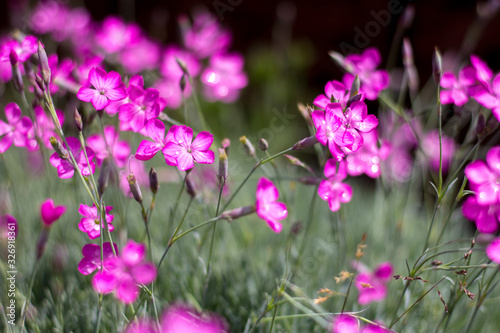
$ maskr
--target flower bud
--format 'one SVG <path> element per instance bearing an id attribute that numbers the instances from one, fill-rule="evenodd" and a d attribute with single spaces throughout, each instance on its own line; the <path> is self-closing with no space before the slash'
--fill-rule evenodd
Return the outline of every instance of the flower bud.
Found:
<path id="1" fill-rule="evenodd" d="M 229 155 L 229 150 L 231 143 L 230 139 L 228 138 L 224 138 L 221 143 L 221 144 L 224 149 L 227 155 L 228 153 Z"/>
<path id="2" fill-rule="evenodd" d="M 159 189 L 159 185 L 157 173 L 153 167 L 151 167 L 149 174 L 149 182 L 150 188 L 153 194 L 155 194 L 157 193 Z"/>
<path id="3" fill-rule="evenodd" d="M 185 181 L 186 191 L 190 197 L 191 196 L 193 199 L 196 195 L 196 187 L 194 183 L 189 176 L 186 176 Z"/>
<path id="4" fill-rule="evenodd" d="M 59 140 L 58 140 L 53 136 L 52 135 L 49 139 L 50 142 L 53 148 L 60 158 L 64 159 L 65 160 L 69 160 L 69 153 L 67 149 L 61 144 Z"/>
<path id="5" fill-rule="evenodd" d="M 43 99 L 43 92 L 38 85 L 36 81 L 36 76 L 31 65 L 30 64 L 26 64 L 25 66 L 26 76 L 30 84 L 34 89 L 35 96 L 38 101 L 42 99 Z"/>
<path id="6" fill-rule="evenodd" d="M 133 173 L 130 173 L 127 177 L 127 182 L 128 180 L 130 190 L 134 198 L 138 203 L 142 203 L 143 197 L 139 186 Z"/>
<path id="7" fill-rule="evenodd" d="M 228 176 L 228 158 L 226 152 L 226 150 L 222 148 L 219 148 L 219 169 L 218 174 L 219 184 L 223 185 L 226 181 Z"/>
<path id="8" fill-rule="evenodd" d="M 49 228 L 47 227 L 43 227 L 37 243 L 36 252 L 36 259 L 39 260 L 42 256 L 44 252 L 46 244 L 48 239 L 49 233 Z"/>
<path id="9" fill-rule="evenodd" d="M 236 219 L 240 217 L 248 215 L 255 212 L 256 210 L 255 206 L 254 205 L 252 206 L 248 206 L 236 208 L 231 210 L 225 211 L 221 213 L 220 217 L 229 221 L 230 222 L 234 219 Z"/>
<path id="10" fill-rule="evenodd" d="M 15 89 L 20 93 L 23 93 L 24 89 L 24 84 L 22 75 L 19 67 L 19 63 L 16 63 L 16 64 L 12 66 L 12 78 Z"/>
<path id="11" fill-rule="evenodd" d="M 44 82 L 42 78 L 39 74 L 40 73 L 36 73 L 35 76 L 35 81 L 37 85 L 43 93 L 46 89 Z"/>
<path id="12" fill-rule="evenodd" d="M 255 151 L 254 147 L 250 141 L 248 140 L 246 136 L 241 136 L 239 140 L 240 140 L 241 144 L 242 144 L 245 151 L 249 156 L 255 157 Z"/>
<path id="13" fill-rule="evenodd" d="M 38 55 L 40 67 L 40 71 L 44 82 L 46 86 L 49 86 L 51 79 L 51 70 L 48 61 L 47 54 L 41 42 L 39 40 L 38 43 Z"/>
<path id="14" fill-rule="evenodd" d="M 481 112 L 478 116 L 476 127 L 476 133 L 479 134 L 483 132 L 485 128 L 485 119 L 483 114 Z"/>
<path id="15" fill-rule="evenodd" d="M 183 60 L 176 57 L 175 59 L 177 63 L 181 69 L 183 73 L 187 76 L 189 75 L 189 74 L 186 63 Z"/>
<path id="16" fill-rule="evenodd" d="M 408 5 L 403 12 L 398 22 L 402 29 L 407 29 L 412 25 L 415 14 L 415 9 L 413 5 Z"/>
<path id="17" fill-rule="evenodd" d="M 314 174 L 314 171 L 307 165 L 297 158 L 293 156 L 285 154 L 284 157 L 286 157 L 289 163 L 290 163 L 293 165 L 301 167 L 307 170 L 313 174 Z"/>
<path id="18" fill-rule="evenodd" d="M 351 98 L 358 94 L 359 93 L 360 85 L 360 81 L 358 76 L 357 74 L 351 86 L 350 93 L 349 99 L 350 98 Z"/>
<path id="19" fill-rule="evenodd" d="M 311 116 L 311 109 L 309 106 L 305 106 L 305 105 L 299 102 L 297 105 L 299 111 L 305 120 L 308 126 L 312 127 L 313 126 L 313 122 Z"/>
<path id="20" fill-rule="evenodd" d="M 186 74 L 183 74 L 179 82 L 180 88 L 182 93 L 183 92 L 184 92 L 187 82 L 187 78 Z"/>
<path id="21" fill-rule="evenodd" d="M 83 128 L 83 124 L 82 117 L 76 107 L 75 110 L 74 114 L 75 122 L 77 128 L 79 132 L 82 132 Z"/>
<path id="22" fill-rule="evenodd" d="M 97 186 L 98 188 L 98 193 L 101 198 L 103 196 L 102 195 L 108 186 L 109 182 L 110 172 L 110 162 L 109 157 L 104 159 L 102 164 Z"/>
<path id="23" fill-rule="evenodd" d="M 318 141 L 315 135 L 308 137 L 303 139 L 299 141 L 293 145 L 292 150 L 302 150 L 310 147 L 317 143 L 318 143 Z"/>
<path id="24" fill-rule="evenodd" d="M 442 73 L 442 65 L 441 56 L 439 51 L 436 46 L 433 56 L 432 61 L 433 78 L 436 84 L 440 84 L 441 77 Z"/>
<path id="25" fill-rule="evenodd" d="M 261 151 L 267 151 L 267 150 L 269 146 L 268 141 L 262 138 L 261 138 L 258 143 L 258 146 Z"/>

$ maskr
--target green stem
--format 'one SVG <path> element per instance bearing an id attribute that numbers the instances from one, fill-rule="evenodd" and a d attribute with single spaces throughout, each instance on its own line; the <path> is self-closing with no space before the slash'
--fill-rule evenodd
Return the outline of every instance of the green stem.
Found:
<path id="1" fill-rule="evenodd" d="M 30 281 L 28 292 L 28 294 L 21 310 L 21 325 L 20 323 L 21 329 L 21 333 L 23 333 L 25 329 L 26 310 L 29 305 L 30 299 L 31 299 L 32 291 L 39 262 L 40 258 L 37 258 L 34 265 L 33 271 L 31 276 Z"/>

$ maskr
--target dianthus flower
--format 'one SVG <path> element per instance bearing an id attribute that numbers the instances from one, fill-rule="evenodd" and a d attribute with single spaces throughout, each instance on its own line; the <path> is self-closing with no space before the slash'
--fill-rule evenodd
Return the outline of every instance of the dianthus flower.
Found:
<path id="1" fill-rule="evenodd" d="M 51 118 L 48 117 L 43 109 L 40 105 L 36 105 L 34 109 L 36 124 L 28 133 L 28 141 L 27 146 L 28 150 L 33 151 L 39 149 L 38 143 L 35 136 L 39 138 L 42 144 L 49 149 L 53 149 L 50 142 L 50 136 L 58 137 L 55 131 L 55 127 L 54 123 Z M 64 113 L 60 110 L 56 108 L 56 114 L 58 119 L 61 126 L 64 124 Z"/>
<path id="2" fill-rule="evenodd" d="M 25 37 L 21 43 L 16 40 L 12 39 L 5 42 L 0 46 L 0 62 L 6 62 L 10 61 L 11 52 L 14 52 L 19 62 L 23 63 L 33 54 L 37 52 L 38 48 L 37 37 L 29 35 Z"/>
<path id="3" fill-rule="evenodd" d="M 256 195 L 256 212 L 259 217 L 267 222 L 271 229 L 277 233 L 279 233 L 282 229 L 282 224 L 278 221 L 286 218 L 288 214 L 287 208 L 285 204 L 281 202 L 277 202 L 279 195 L 279 193 L 276 187 L 269 179 L 263 177 L 258 180 Z"/>
<path id="4" fill-rule="evenodd" d="M 103 160 L 111 155 L 114 161 L 119 168 L 123 168 L 126 164 L 127 160 L 130 155 L 130 145 L 125 141 L 119 141 L 119 132 L 117 132 L 113 126 L 109 125 L 104 127 L 104 139 L 102 134 L 95 134 L 88 137 L 87 142 L 89 146 L 95 153 L 97 163 L 98 167 L 102 165 Z"/>
<path id="5" fill-rule="evenodd" d="M 372 178 L 378 178 L 381 173 L 380 163 L 388 157 L 384 150 L 378 147 L 378 135 L 376 129 L 368 133 L 361 133 L 363 140 L 363 144 L 359 150 L 347 156 L 345 160 L 347 164 L 347 173 L 351 176 L 358 176 L 364 173 L 365 174 Z"/>
<path id="6" fill-rule="evenodd" d="M 357 319 L 349 315 L 341 314 L 343 315 L 340 315 L 336 316 L 333 322 L 332 333 L 358 333 L 359 327 L 360 327 L 359 323 Z"/>
<path id="7" fill-rule="evenodd" d="M 181 305 L 172 305 L 163 313 L 161 321 L 161 333 L 189 333 L 193 332 L 200 333 L 225 333 L 229 332 L 228 326 L 222 318 L 215 314 L 200 314 L 195 310 L 187 306 Z"/>
<path id="8" fill-rule="evenodd" d="M 440 163 L 440 153 L 439 134 L 438 130 L 433 130 L 425 134 L 422 144 L 422 149 L 426 157 L 429 161 L 430 166 L 433 171 L 438 172 Z M 446 135 L 442 134 L 441 140 L 442 154 L 442 171 L 447 172 L 452 162 L 456 147 L 454 140 Z"/>
<path id="9" fill-rule="evenodd" d="M 126 24 L 121 18 L 113 16 L 107 16 L 95 36 L 95 41 L 98 46 L 107 53 L 113 53 L 118 52 L 135 43 L 140 39 L 142 35 L 141 28 L 136 24 Z"/>
<path id="10" fill-rule="evenodd" d="M 352 189 L 350 185 L 342 182 L 347 176 L 345 161 L 339 162 L 337 171 L 337 162 L 333 159 L 329 159 L 326 164 L 324 169 L 324 173 L 327 178 L 326 180 L 322 180 L 318 188 L 318 194 L 320 198 L 328 202 L 331 212 L 339 211 L 341 203 L 346 203 L 350 201 L 352 197 Z"/>
<path id="11" fill-rule="evenodd" d="M 318 95 L 313 102 L 314 105 L 324 110 L 328 104 L 335 103 L 340 103 L 343 109 L 346 107 L 347 102 L 349 99 L 350 92 L 343 83 L 334 80 L 327 82 L 324 88 L 325 94 Z"/>
<path id="12" fill-rule="evenodd" d="M 129 123 L 132 131 L 139 132 L 145 127 L 148 121 L 158 117 L 160 112 L 159 103 L 159 91 L 153 88 L 144 89 L 140 86 L 130 85 L 128 89 L 128 95 L 131 102 L 120 105 L 119 112 L 119 117 L 121 122 Z"/>
<path id="13" fill-rule="evenodd" d="M 465 217 L 470 220 L 475 222 L 478 231 L 482 233 L 496 233 L 500 228 L 499 224 L 500 218 L 500 204 L 482 205 L 478 204 L 476 196 L 469 196 L 463 204 L 462 208 L 462 212 Z"/>
<path id="14" fill-rule="evenodd" d="M 63 205 L 57 206 L 54 205 L 54 201 L 51 199 L 47 199 L 41 204 L 40 211 L 41 217 L 43 222 L 45 226 L 49 227 L 63 215 L 66 211 L 67 207 Z"/>
<path id="15" fill-rule="evenodd" d="M 465 169 L 465 174 L 469 181 L 471 189 L 474 190 L 478 205 L 490 205 L 500 203 L 500 146 L 496 146 L 489 150 L 486 157 L 486 163 L 481 160 L 477 160 L 469 164 Z"/>
<path id="16" fill-rule="evenodd" d="M 16 103 L 8 103 L 5 108 L 5 114 L 8 124 L 0 120 L 0 153 L 5 153 L 9 149 L 12 144 L 19 147 L 26 147 L 28 140 L 28 134 L 32 127 L 32 121 L 27 117 L 22 117 L 22 111 Z"/>
<path id="17" fill-rule="evenodd" d="M 77 97 L 81 100 L 87 102 L 92 102 L 92 104 L 96 110 L 103 110 L 109 103 L 109 101 L 121 100 L 127 97 L 127 93 L 124 84 L 122 83 L 120 74 L 112 71 L 108 73 L 101 69 L 94 67 L 89 71 L 88 82 L 95 88 L 82 87 L 78 90 Z"/>
<path id="18" fill-rule="evenodd" d="M 493 261 L 498 264 L 500 264 L 500 238 L 495 238 L 486 248 L 486 253 L 489 258 Z"/>
<path id="19" fill-rule="evenodd" d="M 493 77 L 493 72 L 481 59 L 476 56 L 472 55 L 471 60 L 472 64 L 476 71 L 476 78 L 481 83 L 474 87 L 472 95 L 476 100 L 477 102 L 486 108 L 491 109 L 497 120 L 500 121 L 500 73 Z"/>
<path id="20" fill-rule="evenodd" d="M 359 292 L 358 298 L 358 302 L 360 305 L 364 305 L 385 299 L 387 292 L 387 284 L 391 279 L 393 268 L 390 262 L 384 262 L 377 266 L 374 272 L 361 272 L 355 279 L 355 285 Z"/>
<path id="21" fill-rule="evenodd" d="M 69 148 L 73 155 L 77 164 L 77 166 L 81 171 L 82 175 L 87 176 L 94 173 L 95 169 L 95 164 L 92 160 L 94 157 L 94 151 L 88 147 L 84 147 L 90 164 L 87 163 L 87 159 L 84 152 L 81 148 L 80 142 L 77 138 L 73 137 L 67 137 L 66 140 L 68 142 Z M 72 178 L 75 170 L 73 165 L 69 160 L 61 158 L 57 153 L 53 153 L 49 160 L 52 166 L 56 167 L 58 174 L 58 176 L 62 179 Z M 66 142 L 62 145 L 67 149 Z"/>
<path id="22" fill-rule="evenodd" d="M 446 89 L 440 90 L 440 100 L 442 104 L 454 104 L 460 106 L 464 104 L 468 101 L 469 97 L 469 88 L 473 85 L 476 80 L 476 73 L 475 69 L 471 66 L 467 66 L 460 71 L 458 81 L 452 72 L 444 72 L 441 78 L 440 82 L 440 86 Z"/>
<path id="23" fill-rule="evenodd" d="M 114 290 L 116 291 L 116 297 L 125 304 L 133 303 L 137 298 L 139 294 L 139 289 L 138 284 L 150 284 L 156 277 L 157 272 L 154 264 L 148 262 L 144 262 L 146 249 L 145 245 L 136 243 L 130 239 L 127 244 L 122 250 L 120 256 L 106 259 L 103 264 L 105 270 L 98 272 L 94 277 L 92 282 L 95 290 L 100 293 L 108 293 Z"/>
<path id="24" fill-rule="evenodd" d="M 101 269 L 101 249 L 99 245 L 93 244 L 86 244 L 82 249 L 82 253 L 84 256 L 78 265 L 78 269 L 82 275 L 89 275 L 97 269 Z M 103 245 L 103 257 L 104 261 L 113 257 L 114 255 L 110 242 L 105 242 Z M 113 243 L 114 248 L 116 253 L 118 254 L 118 250 L 117 245 Z"/>
<path id="25" fill-rule="evenodd" d="M 91 207 L 81 204 L 78 211 L 83 217 L 80 221 L 78 226 L 81 231 L 87 233 L 90 239 L 94 239 L 100 236 L 102 227 L 101 226 L 101 218 L 99 214 L 98 210 L 95 204 Z M 110 232 L 114 230 L 114 226 L 111 224 L 115 216 L 108 213 L 114 208 L 111 206 L 106 206 L 105 211 L 105 217 L 107 224 L 107 226 Z"/>

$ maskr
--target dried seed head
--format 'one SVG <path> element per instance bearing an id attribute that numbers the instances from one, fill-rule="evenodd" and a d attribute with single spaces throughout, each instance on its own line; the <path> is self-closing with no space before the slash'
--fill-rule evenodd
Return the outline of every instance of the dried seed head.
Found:
<path id="1" fill-rule="evenodd" d="M 127 180 L 129 184 L 129 187 L 134 198 L 138 203 L 142 203 L 143 197 L 139 186 L 133 173 L 131 173 L 127 176 Z"/>
<path id="2" fill-rule="evenodd" d="M 159 185 L 158 178 L 156 170 L 152 167 L 151 168 L 149 174 L 149 182 L 150 188 L 153 194 L 155 194 L 157 193 L 159 189 Z"/>

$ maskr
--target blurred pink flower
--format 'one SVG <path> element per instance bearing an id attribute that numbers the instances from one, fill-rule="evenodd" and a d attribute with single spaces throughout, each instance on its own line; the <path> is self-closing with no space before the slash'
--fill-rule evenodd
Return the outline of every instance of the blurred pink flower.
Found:
<path id="1" fill-rule="evenodd" d="M 25 37 L 21 43 L 18 41 L 13 39 L 5 41 L 0 45 L 0 62 L 10 62 L 11 51 L 16 55 L 19 62 L 23 63 L 33 54 L 37 52 L 38 48 L 38 42 L 37 37 L 29 35 Z"/>
<path id="2" fill-rule="evenodd" d="M 387 295 L 387 283 L 391 280 L 393 269 L 391 262 L 384 262 L 377 266 L 377 267 L 373 273 L 369 272 L 360 272 L 355 279 L 355 285 L 359 292 L 358 299 L 358 303 L 361 305 L 365 305 L 374 302 L 383 300 Z"/>
<path id="3" fill-rule="evenodd" d="M 205 164 L 212 164 L 214 161 L 214 152 L 209 149 L 213 142 L 213 135 L 206 131 L 201 131 L 193 141 L 193 132 L 190 127 L 182 125 L 183 126 L 174 125 L 170 129 L 166 137 L 166 143 L 162 150 L 167 164 L 178 167 L 180 171 L 185 171 L 194 168 L 194 162 Z"/>
<path id="4" fill-rule="evenodd" d="M 361 133 L 363 140 L 363 144 L 359 150 L 347 156 L 345 160 L 347 164 L 347 173 L 351 176 L 358 176 L 364 173 L 365 174 L 372 178 L 378 178 L 381 173 L 380 162 L 387 157 L 384 153 L 382 149 L 378 147 L 378 135 L 376 129 L 368 133 Z"/>
<path id="5" fill-rule="evenodd" d="M 126 72 L 132 74 L 136 74 L 145 70 L 152 70 L 157 69 L 160 58 L 160 45 L 157 43 L 145 37 L 143 37 L 131 47 L 127 47 L 120 52 L 119 59 L 120 63 L 122 64 Z"/>
<path id="6" fill-rule="evenodd" d="M 128 240 L 127 244 L 122 250 L 120 256 L 108 258 L 103 263 L 105 270 L 98 272 L 94 277 L 92 282 L 95 290 L 99 293 L 108 293 L 114 290 L 116 291 L 116 297 L 125 304 L 133 303 L 137 298 L 139 294 L 139 289 L 138 284 L 150 284 L 156 277 L 157 272 L 154 264 L 148 262 L 144 262 L 146 249 L 145 245 L 136 243 L 132 240 Z"/>
<path id="7" fill-rule="evenodd" d="M 5 153 L 9 149 L 12 144 L 19 147 L 25 147 L 28 142 L 28 134 L 32 127 L 32 121 L 26 116 L 22 117 L 22 113 L 21 110 L 17 104 L 12 102 L 6 105 L 5 110 L 5 114 L 8 124 L 0 120 L 0 153 Z"/>
<path id="8" fill-rule="evenodd" d="M 123 168 L 126 164 L 127 160 L 130 155 L 130 147 L 127 141 L 119 141 L 119 132 L 111 125 L 104 126 L 104 139 L 102 134 L 94 134 L 87 138 L 87 143 L 89 146 L 95 153 L 97 165 L 101 167 L 103 160 L 111 155 L 113 160 L 119 168 Z"/>
<path id="9" fill-rule="evenodd" d="M 33 151 L 39 149 L 38 143 L 35 136 L 39 138 L 42 144 L 43 143 L 47 149 L 53 149 L 50 142 L 50 137 L 53 136 L 57 138 L 58 136 L 55 131 L 55 127 L 54 123 L 51 118 L 47 116 L 44 110 L 40 105 L 34 106 L 34 110 L 36 122 L 36 126 L 32 127 L 28 134 L 28 141 L 27 146 L 28 150 Z M 60 110 L 56 108 L 56 114 L 58 119 L 61 126 L 64 124 L 64 113 Z"/>
<path id="10" fill-rule="evenodd" d="M 101 225 L 99 213 L 97 208 L 95 204 L 91 207 L 81 204 L 78 211 L 83 217 L 80 221 L 78 226 L 81 231 L 87 233 L 90 239 L 94 239 L 100 237 L 101 231 Z M 114 227 L 112 224 L 113 220 L 115 216 L 108 213 L 114 208 L 111 206 L 105 206 L 105 218 L 110 232 L 114 231 Z"/>
<path id="11" fill-rule="evenodd" d="M 281 202 L 276 202 L 279 196 L 279 192 L 273 183 L 268 179 L 262 176 L 257 183 L 256 200 L 256 212 L 259 217 L 267 222 L 271 229 L 277 233 L 279 233 L 282 229 L 282 224 L 278 221 L 286 218 L 288 214 L 287 208 L 285 204 Z"/>
<path id="12" fill-rule="evenodd" d="M 73 155 L 77 164 L 77 166 L 81 171 L 84 176 L 88 176 L 94 173 L 95 169 L 95 164 L 92 160 L 94 157 L 94 152 L 90 147 L 85 147 L 85 149 L 90 165 L 88 163 L 84 152 L 81 148 L 80 142 L 77 138 L 73 137 L 67 137 L 66 140 L 68 142 L 69 148 Z M 57 169 L 58 175 L 61 179 L 73 178 L 74 173 L 74 167 L 70 161 L 59 157 L 57 153 L 53 153 L 49 160 L 51 165 Z M 64 142 L 63 146 L 67 149 L 69 149 Z"/>
<path id="13" fill-rule="evenodd" d="M 357 319 L 349 315 L 343 315 L 345 314 L 336 316 L 333 322 L 332 333 L 357 333 L 360 327 L 359 323 Z"/>
<path id="14" fill-rule="evenodd" d="M 135 23 L 128 24 L 123 21 L 122 18 L 114 16 L 107 16 L 102 23 L 100 28 L 95 35 L 95 42 L 103 51 L 109 54 L 118 52 L 128 47 L 130 47 L 134 44 L 139 41 L 142 36 L 141 28 Z"/>
<path id="15" fill-rule="evenodd" d="M 486 253 L 489 258 L 493 261 L 498 264 L 500 264 L 500 238 L 495 238 L 486 248 Z"/>
<path id="16" fill-rule="evenodd" d="M 75 66 L 74 62 L 68 58 L 65 59 L 59 63 L 57 54 L 53 54 L 48 57 L 48 60 L 51 71 L 51 75 L 50 90 L 51 94 L 55 94 L 55 93 L 59 92 L 60 88 L 57 82 L 64 82 L 64 83 L 68 82 L 73 83 L 74 81 L 72 74 L 73 70 Z"/>
<path id="17" fill-rule="evenodd" d="M 497 120 L 500 121 L 500 73 L 493 77 L 493 71 L 478 57 L 474 55 L 471 55 L 471 62 L 476 72 L 476 77 L 479 83 L 473 87 L 471 95 L 475 98 L 477 102 L 486 108 L 491 109 Z"/>
<path id="18" fill-rule="evenodd" d="M 338 170 L 337 167 L 337 162 L 333 159 L 329 159 L 326 164 L 324 169 L 324 173 L 327 178 L 326 180 L 322 180 L 318 188 L 318 194 L 320 198 L 328 202 L 330 210 L 334 212 L 339 210 L 341 203 L 346 203 L 350 201 L 352 197 L 352 189 L 350 185 L 342 182 L 347 176 L 346 165 L 345 161 L 338 162 Z"/>
<path id="19" fill-rule="evenodd" d="M 121 123 L 128 123 L 132 131 L 139 132 L 145 127 L 148 121 L 158 117 L 160 112 L 159 103 L 159 94 L 158 90 L 151 88 L 144 89 L 143 87 L 130 84 L 128 90 L 129 102 L 121 105 L 119 108 L 119 118 Z"/>
<path id="20" fill-rule="evenodd" d="M 462 212 L 465 217 L 470 220 L 475 222 L 478 231 L 482 233 L 496 233 L 500 229 L 499 225 L 500 217 L 500 204 L 482 205 L 478 204 L 476 196 L 469 196 L 463 204 L 462 208 Z"/>
<path id="21" fill-rule="evenodd" d="M 17 220 L 12 216 L 7 214 L 5 215 L 1 215 L 0 218 L 0 239 L 9 239 L 9 237 L 13 237 L 17 236 L 18 232 L 18 227 Z"/>
<path id="22" fill-rule="evenodd" d="M 224 319 L 215 314 L 198 314 L 195 310 L 183 305 L 172 305 L 163 313 L 161 321 L 161 333 L 226 333 L 230 331 Z"/>
<path id="23" fill-rule="evenodd" d="M 486 163 L 481 160 L 477 160 L 467 165 L 464 172 L 470 183 L 470 187 L 475 193 L 478 205 L 490 205 L 500 203 L 500 146 L 496 146 L 489 150 L 486 157 Z"/>
<path id="24" fill-rule="evenodd" d="M 439 171 L 440 157 L 439 134 L 438 130 L 433 130 L 427 133 L 426 133 L 422 141 L 422 145 L 421 146 L 425 156 L 429 161 L 430 166 L 433 171 L 437 172 Z M 441 142 L 442 150 L 442 168 L 443 172 L 447 172 L 452 162 L 456 147 L 454 140 L 446 135 L 442 134 Z"/>
<path id="25" fill-rule="evenodd" d="M 341 82 L 333 80 L 328 82 L 325 86 L 324 90 L 325 94 L 318 95 L 315 99 L 313 103 L 316 106 L 324 110 L 328 104 L 335 103 L 340 103 L 344 110 L 349 99 L 350 91 L 350 87 L 347 87 Z"/>
<path id="26" fill-rule="evenodd" d="M 40 211 L 41 217 L 43 222 L 45 226 L 49 227 L 63 215 L 66 211 L 67 207 L 63 205 L 57 206 L 54 205 L 54 201 L 51 199 L 47 199 L 41 204 Z"/>
<path id="27" fill-rule="evenodd" d="M 97 269 L 101 269 L 101 249 L 99 245 L 93 244 L 86 244 L 82 249 L 82 253 L 84 256 L 78 265 L 78 269 L 82 275 L 89 275 Z M 103 244 L 103 257 L 104 261 L 114 256 L 113 250 L 112 250 L 110 241 Z M 117 245 L 113 243 L 114 248 L 116 253 L 118 254 L 118 250 Z"/>
<path id="28" fill-rule="evenodd" d="M 441 87 L 446 89 L 440 90 L 440 99 L 442 104 L 454 104 L 460 106 L 464 104 L 468 101 L 469 97 L 469 88 L 473 85 L 476 80 L 476 73 L 475 69 L 471 66 L 466 66 L 460 71 L 458 81 L 452 72 L 444 72 L 441 78 L 440 83 Z"/>
<path id="29" fill-rule="evenodd" d="M 142 318 L 137 321 L 130 322 L 127 326 L 124 332 L 125 333 L 158 333 L 157 326 L 155 322 L 151 320 Z"/>
<path id="30" fill-rule="evenodd" d="M 210 59 L 210 64 L 201 75 L 201 81 L 204 86 L 203 92 L 208 101 L 221 101 L 225 103 L 230 103 L 235 101 L 239 96 L 241 89 L 245 87 L 248 83 L 247 77 L 243 71 L 243 65 L 244 59 L 240 54 L 234 53 L 229 54 L 219 54 L 213 55 Z"/>
<path id="31" fill-rule="evenodd" d="M 94 88 L 82 87 L 78 90 L 77 97 L 81 100 L 87 102 L 92 102 L 92 104 L 96 110 L 101 110 L 109 104 L 109 101 L 121 100 L 127 97 L 127 93 L 123 83 L 121 81 L 121 77 L 119 73 L 112 71 L 108 73 L 101 69 L 95 67 L 90 70 L 88 78 L 89 82 Z"/>

